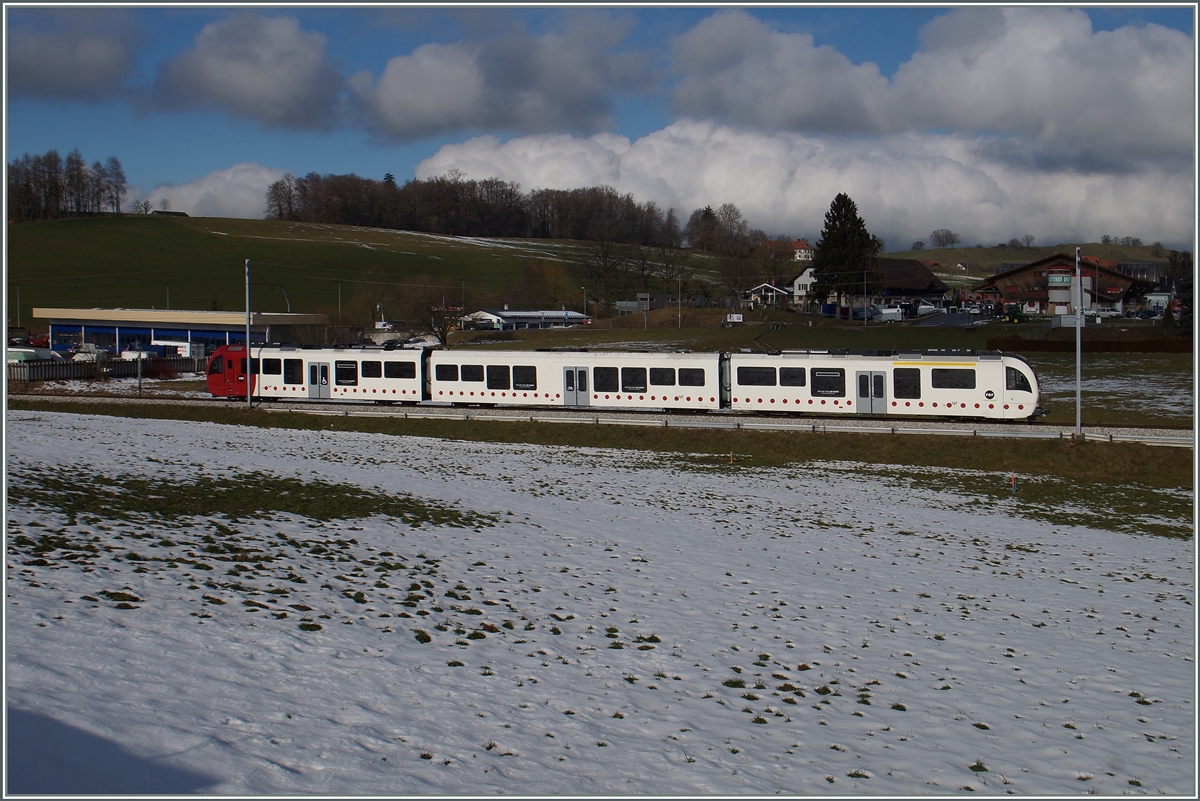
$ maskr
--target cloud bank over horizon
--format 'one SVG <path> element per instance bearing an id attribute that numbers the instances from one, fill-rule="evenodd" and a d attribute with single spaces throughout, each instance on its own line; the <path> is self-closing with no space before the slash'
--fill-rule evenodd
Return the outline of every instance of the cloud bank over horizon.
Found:
<path id="1" fill-rule="evenodd" d="M 226 169 L 215 171 L 185 184 L 157 186 L 145 193 L 134 193 L 138 199 L 149 200 L 155 209 L 161 208 L 163 200 L 167 201 L 171 210 L 185 212 L 191 216 L 260 219 L 265 216 L 265 194 L 270 185 L 281 178 L 287 171 L 251 163 L 242 163 Z"/>
<path id="2" fill-rule="evenodd" d="M 560 135 L 528 136 L 505 141 L 486 136 L 444 147 L 417 166 L 417 178 L 429 179 L 458 168 L 471 178 L 496 177 L 521 184 L 523 190 L 606 185 L 678 210 L 684 220 L 694 208 L 730 202 L 737 204 L 752 225 L 773 234 L 818 236 L 833 196 L 843 191 L 854 199 L 869 229 L 886 240 L 888 249 L 899 251 L 938 228 L 953 228 L 967 244 L 992 245 L 1031 233 L 1042 243 L 1098 240 L 1103 233 L 1191 249 L 1193 183 L 1191 174 L 1149 168 L 1133 175 L 1081 172 L 1068 166 L 1056 170 L 1024 164 L 1007 157 L 1006 140 L 966 135 L 902 134 L 863 140 L 829 140 L 788 133 L 768 134 L 686 119 L 637 140 L 606 134 L 583 138 Z"/>

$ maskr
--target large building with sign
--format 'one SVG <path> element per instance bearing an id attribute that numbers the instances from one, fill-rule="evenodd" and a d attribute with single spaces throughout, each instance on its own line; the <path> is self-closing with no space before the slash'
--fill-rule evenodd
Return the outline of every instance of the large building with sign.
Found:
<path id="1" fill-rule="evenodd" d="M 1072 313 L 1072 289 L 1075 272 L 1074 256 L 1060 253 L 992 275 L 986 282 L 973 288 L 971 293 L 979 299 L 1012 305 L 1019 304 L 1024 313 L 1038 315 L 1063 315 Z M 1128 275 L 1095 258 L 1083 258 L 1081 262 L 1082 304 L 1085 311 L 1115 311 L 1122 314 L 1129 307 L 1138 305 L 1145 293 L 1153 288 L 1153 282 Z"/>

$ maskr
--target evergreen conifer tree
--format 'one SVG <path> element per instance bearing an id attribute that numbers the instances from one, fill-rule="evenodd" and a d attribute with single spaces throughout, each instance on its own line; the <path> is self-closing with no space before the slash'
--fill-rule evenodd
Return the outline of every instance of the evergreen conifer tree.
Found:
<path id="1" fill-rule="evenodd" d="M 868 293 L 879 285 L 879 278 L 870 268 L 868 259 L 879 251 L 881 242 L 868 232 L 853 200 L 846 194 L 838 193 L 825 216 L 825 225 L 820 239 L 816 245 L 814 257 L 814 296 L 822 301 L 829 295 L 859 294 L 863 292 L 865 275 Z"/>

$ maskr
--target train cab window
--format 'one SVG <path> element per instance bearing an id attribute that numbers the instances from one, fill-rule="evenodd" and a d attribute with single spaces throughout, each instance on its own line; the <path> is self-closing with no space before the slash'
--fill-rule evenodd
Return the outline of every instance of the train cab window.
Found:
<path id="1" fill-rule="evenodd" d="M 361 374 L 363 378 L 382 378 L 382 363 L 379 361 L 363 361 L 361 364 Z"/>
<path id="2" fill-rule="evenodd" d="M 681 368 L 678 372 L 680 386 L 690 386 L 701 387 L 705 386 L 705 370 L 701 368 Z"/>
<path id="3" fill-rule="evenodd" d="M 386 361 L 383 366 L 385 378 L 394 379 L 414 379 L 416 376 L 416 362 Z"/>
<path id="4" fill-rule="evenodd" d="M 339 386 L 356 386 L 358 383 L 358 362 L 354 361 L 335 361 L 335 384 Z"/>
<path id="5" fill-rule="evenodd" d="M 506 365 L 486 365 L 486 388 L 494 390 L 507 390 L 511 388 L 510 377 L 510 368 Z"/>
<path id="6" fill-rule="evenodd" d="M 593 387 L 595 392 L 616 392 L 618 388 L 618 368 L 614 367 L 597 367 L 593 369 Z"/>
<path id="7" fill-rule="evenodd" d="M 483 365 L 462 365 L 460 373 L 461 380 L 465 382 L 484 382 L 484 369 Z"/>
<path id="8" fill-rule="evenodd" d="M 1019 391 L 1032 392 L 1032 388 L 1026 375 L 1018 369 L 1011 367 L 1006 367 L 1006 389 L 1010 391 Z"/>
<path id="9" fill-rule="evenodd" d="M 647 368 L 621 368 L 621 391 L 626 393 L 643 392 L 647 390 Z"/>
<path id="10" fill-rule="evenodd" d="M 281 375 L 282 371 L 282 359 L 273 358 L 271 359 L 264 359 L 262 362 L 262 370 L 264 375 Z"/>
<path id="11" fill-rule="evenodd" d="M 674 386 L 676 382 L 675 379 L 675 370 L 672 368 L 649 368 L 649 384 L 655 386 Z"/>
<path id="12" fill-rule="evenodd" d="M 921 395 L 920 376 L 920 370 L 916 368 L 894 368 L 893 373 L 893 397 L 901 399 L 920 399 Z"/>
<path id="13" fill-rule="evenodd" d="M 776 386 L 776 370 L 772 367 L 754 367 L 742 366 L 737 368 L 737 383 L 741 386 Z"/>
<path id="14" fill-rule="evenodd" d="M 841 368 L 834 369 L 826 368 L 812 368 L 810 377 L 811 389 L 811 394 L 818 397 L 845 397 L 845 370 Z"/>
<path id="15" fill-rule="evenodd" d="M 947 368 L 932 368 L 931 373 L 931 387 L 939 389 L 976 389 L 976 375 L 974 369 Z"/>
<path id="16" fill-rule="evenodd" d="M 283 380 L 284 384 L 291 384 L 300 385 L 304 383 L 303 370 L 303 360 L 299 359 L 283 359 Z"/>
<path id="17" fill-rule="evenodd" d="M 520 390 L 537 390 L 537 378 L 535 366 L 513 366 L 512 371 L 513 385 L 513 389 Z"/>
<path id="18" fill-rule="evenodd" d="M 215 357 L 210 364 L 208 373 L 211 375 L 217 375 L 224 372 L 224 361 L 223 357 Z"/>
<path id="19" fill-rule="evenodd" d="M 779 370 L 779 383 L 781 386 L 802 387 L 806 385 L 806 369 L 794 367 L 781 367 Z"/>
<path id="20" fill-rule="evenodd" d="M 435 366 L 434 374 L 437 381 L 453 382 L 458 381 L 458 365 L 446 364 L 439 364 Z"/>

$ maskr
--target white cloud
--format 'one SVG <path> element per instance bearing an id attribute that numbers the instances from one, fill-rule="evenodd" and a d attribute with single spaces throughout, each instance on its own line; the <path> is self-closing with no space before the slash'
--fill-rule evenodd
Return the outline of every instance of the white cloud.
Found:
<path id="1" fill-rule="evenodd" d="M 478 41 L 422 45 L 409 54 L 390 58 L 377 81 L 366 71 L 356 74 L 349 83 L 352 96 L 357 100 L 368 126 L 382 136 L 404 140 L 453 131 L 476 129 L 527 131 L 571 130 L 582 132 L 600 131 L 611 123 L 613 91 L 645 89 L 651 83 L 646 54 L 617 49 L 627 33 L 627 25 L 588 14 L 577 18 L 565 31 L 531 35 L 523 30 L 492 32 Z"/>
<path id="2" fill-rule="evenodd" d="M 922 28 L 922 48 L 900 67 L 890 83 L 871 62 L 857 66 L 829 46 L 816 47 L 811 35 L 779 33 L 743 11 L 715 14 L 676 39 L 672 52 L 676 69 L 682 76 L 671 101 L 679 113 L 768 130 L 880 134 L 944 130 L 1029 136 L 1041 147 L 1095 154 L 1122 167 L 1132 160 L 1164 157 L 1190 163 L 1195 139 L 1195 68 L 1193 38 L 1158 25 L 1128 26 L 1109 32 L 1093 32 L 1088 14 L 1076 9 L 1034 8 L 961 8 L 936 18 Z"/>
<path id="3" fill-rule="evenodd" d="M 394 134 L 416 135 L 476 125 L 482 122 L 484 99 L 484 79 L 473 54 L 459 45 L 426 44 L 419 47 L 410 55 L 390 58 L 378 81 L 373 84 L 368 73 L 360 73 L 351 80 L 351 88 L 363 104 L 376 126 Z"/>
<path id="4" fill-rule="evenodd" d="M 161 208 L 161 202 L 166 199 L 171 210 L 185 212 L 191 216 L 260 219 L 265 216 L 265 194 L 271 184 L 283 177 L 286 171 L 251 163 L 241 163 L 227 169 L 215 171 L 188 183 L 179 185 L 161 185 L 139 198 L 150 200 L 155 209 Z"/>
<path id="5" fill-rule="evenodd" d="M 215 107 L 274 126 L 293 127 L 329 127 L 333 109 L 344 82 L 339 72 L 325 60 L 325 35 L 302 31 L 297 20 L 287 17 L 267 17 L 246 12 L 205 26 L 191 48 L 161 66 L 153 96 L 165 108 Z"/>
<path id="6" fill-rule="evenodd" d="M 673 51 L 674 67 L 682 76 L 672 98 L 672 107 L 684 115 L 740 121 L 756 127 L 811 131 L 847 132 L 879 130 L 887 124 L 883 107 L 888 84 L 874 64 L 855 65 L 831 46 L 815 46 L 812 35 L 779 33 L 742 10 L 711 16 L 675 40 Z"/>
<path id="7" fill-rule="evenodd" d="M 520 183 L 525 190 L 606 185 L 676 209 L 685 220 L 693 208 L 733 201 L 754 226 L 775 234 L 818 235 L 833 196 L 844 191 L 854 199 L 871 232 L 886 238 L 889 248 L 906 248 L 914 239 L 926 239 L 932 230 L 945 227 L 959 232 L 965 242 L 990 245 L 1029 233 L 1042 243 L 1096 239 L 1105 232 L 1192 249 L 1194 194 L 1191 174 L 1148 167 L 1137 172 L 1085 171 L 1075 165 L 1057 170 L 992 155 L 1004 141 L 980 135 L 899 134 L 867 139 L 823 139 L 788 133 L 766 134 L 686 119 L 632 142 L 609 134 L 583 138 L 558 135 L 520 137 L 504 142 L 490 136 L 446 146 L 417 166 L 417 178 L 435 177 L 456 168 L 477 179 L 493 176 Z"/>

